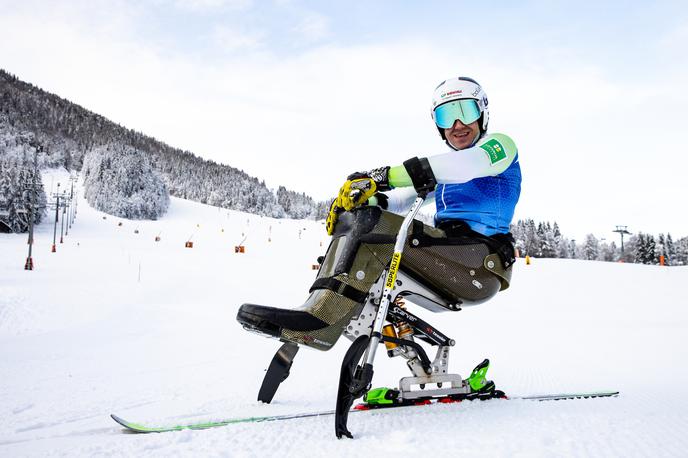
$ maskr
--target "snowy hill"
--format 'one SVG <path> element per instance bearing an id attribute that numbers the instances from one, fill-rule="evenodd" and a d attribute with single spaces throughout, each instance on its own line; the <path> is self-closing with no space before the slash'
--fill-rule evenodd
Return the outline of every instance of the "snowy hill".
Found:
<path id="1" fill-rule="evenodd" d="M 80 170 L 85 157 L 95 154 L 101 156 L 109 150 L 108 156 L 118 162 L 125 151 L 140 157 L 137 161 L 150 162 L 156 173 L 165 176 L 166 189 L 171 195 L 199 202 L 208 203 L 225 208 L 241 210 L 261 215 L 299 218 L 325 213 L 330 202 L 316 202 L 309 196 L 278 186 L 275 191 L 268 188 L 263 180 L 223 163 L 205 159 L 190 152 L 173 147 L 145 134 L 122 126 L 63 98 L 45 91 L 0 69 L 0 100 L 4 101 L 0 109 L 0 156 L 10 154 L 20 157 L 32 157 L 37 145 L 43 151 L 38 160 L 40 167 L 63 167 Z M 103 183 L 108 187 L 122 186 L 121 177 L 118 183 Z M 108 159 L 106 169 L 114 163 Z M 124 215 L 111 210 L 111 214 Z"/>
<path id="2" fill-rule="evenodd" d="M 0 234 L 0 456 L 342 456 L 414 453 L 475 456 L 685 456 L 688 444 L 688 390 L 686 285 L 688 269 L 566 260 L 535 259 L 528 267 L 519 259 L 511 288 L 484 305 L 435 316 L 413 305 L 411 309 L 457 341 L 449 368 L 464 375 L 486 356 L 492 360 L 490 376 L 504 391 L 513 395 L 601 389 L 620 389 L 619 398 L 550 402 L 506 401 L 475 402 L 356 414 L 349 419 L 354 441 L 336 441 L 331 417 L 272 423 L 232 425 L 220 429 L 148 435 L 128 435 L 108 417 L 111 412 L 136 421 L 170 422 L 290 413 L 334 408 L 339 366 L 349 342 L 342 338 L 331 352 L 300 351 L 289 376 L 270 406 L 255 401 L 263 373 L 280 342 L 244 332 L 234 318 L 243 301 L 291 308 L 301 304 L 315 275 L 312 265 L 328 244 L 322 223 L 261 217 L 172 198 L 168 214 L 157 221 L 127 221 L 102 214 L 80 200 L 76 222 L 56 253 L 49 253 L 54 229 L 50 215 L 37 229 L 33 272 L 23 271 L 27 235 Z M 373 384 L 394 387 L 408 372 L 403 362 L 380 355 Z M 44 179 L 46 187 L 67 175 Z M 245 253 L 233 252 L 243 239 Z"/>

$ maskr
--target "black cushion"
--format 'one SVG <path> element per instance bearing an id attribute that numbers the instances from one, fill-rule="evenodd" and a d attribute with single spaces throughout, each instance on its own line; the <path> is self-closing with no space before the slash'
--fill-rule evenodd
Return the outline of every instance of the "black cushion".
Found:
<path id="1" fill-rule="evenodd" d="M 237 320 L 246 327 L 252 328 L 274 336 L 279 337 L 282 328 L 295 331 L 312 331 L 324 328 L 328 326 L 328 324 L 307 312 L 303 311 L 277 308 L 253 304 L 243 304 L 240 308 L 237 314 Z"/>

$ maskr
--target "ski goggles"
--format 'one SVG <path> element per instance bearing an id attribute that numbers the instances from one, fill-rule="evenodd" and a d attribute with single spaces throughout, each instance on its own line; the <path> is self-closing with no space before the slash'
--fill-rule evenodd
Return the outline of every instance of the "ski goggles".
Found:
<path id="1" fill-rule="evenodd" d="M 448 129 L 452 127 L 457 119 L 461 121 L 465 125 L 471 124 L 480 118 L 481 112 L 476 100 L 470 99 L 462 99 L 445 103 L 435 108 L 434 113 L 435 122 L 437 126 L 444 129 Z"/>

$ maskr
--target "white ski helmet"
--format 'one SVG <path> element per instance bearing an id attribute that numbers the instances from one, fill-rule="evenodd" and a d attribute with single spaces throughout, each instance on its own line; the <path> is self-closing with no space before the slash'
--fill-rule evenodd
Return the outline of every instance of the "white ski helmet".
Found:
<path id="1" fill-rule="evenodd" d="M 489 118 L 488 100 L 485 92 L 476 80 L 466 77 L 456 77 L 444 81 L 438 85 L 433 94 L 431 116 L 443 140 L 447 141 L 443 130 L 452 126 L 456 119 L 460 119 L 465 125 L 477 120 L 479 121 L 480 137 L 484 136 L 488 128 Z"/>

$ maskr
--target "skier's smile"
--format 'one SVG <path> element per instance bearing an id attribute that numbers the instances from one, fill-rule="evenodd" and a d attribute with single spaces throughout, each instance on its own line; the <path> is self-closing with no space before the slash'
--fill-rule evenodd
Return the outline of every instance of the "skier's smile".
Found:
<path id="1" fill-rule="evenodd" d="M 451 145 L 458 150 L 464 149 L 471 146 L 479 134 L 478 120 L 465 126 L 461 121 L 457 119 L 452 127 L 448 129 L 444 129 L 445 135 Z"/>

